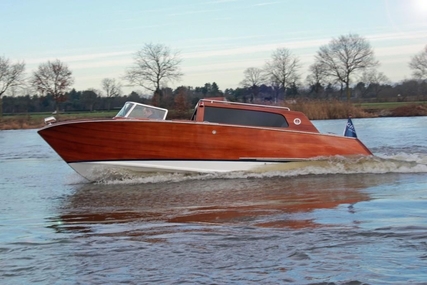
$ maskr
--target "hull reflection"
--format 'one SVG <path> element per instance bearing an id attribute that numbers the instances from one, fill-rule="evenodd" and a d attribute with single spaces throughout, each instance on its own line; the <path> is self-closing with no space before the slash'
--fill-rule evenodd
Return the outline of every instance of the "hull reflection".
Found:
<path id="1" fill-rule="evenodd" d="M 323 226 L 316 222 L 314 211 L 324 209 L 332 209 L 344 204 L 348 204 L 350 212 L 354 203 L 371 200 L 369 195 L 363 190 L 384 182 L 385 176 L 365 175 L 331 175 L 329 176 L 310 176 L 291 178 L 228 179 L 192 180 L 177 182 L 149 183 L 136 185 L 128 184 L 109 185 L 91 184 L 85 184 L 67 200 L 60 211 L 62 215 L 51 219 L 54 228 L 61 231 L 68 230 L 87 231 L 95 224 L 119 224 L 136 222 L 146 224 L 200 223 L 217 224 L 231 224 L 260 227 L 295 228 L 307 228 Z"/>

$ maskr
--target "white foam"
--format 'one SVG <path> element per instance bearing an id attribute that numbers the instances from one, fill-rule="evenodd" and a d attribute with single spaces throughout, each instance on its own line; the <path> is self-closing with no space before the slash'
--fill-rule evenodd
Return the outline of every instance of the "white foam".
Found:
<path id="1" fill-rule="evenodd" d="M 377 156 L 382 158 L 385 159 L 397 160 L 404 161 L 411 161 L 415 162 L 419 164 L 427 164 L 427 154 L 425 153 L 410 153 L 410 154 L 402 152 L 397 152 L 399 153 L 391 154 L 386 154 L 380 153 L 376 154 Z"/>
<path id="2" fill-rule="evenodd" d="M 201 179 L 206 174 L 195 174 L 171 173 L 152 173 L 148 174 L 136 173 L 129 173 L 123 170 L 121 174 L 116 171 L 115 176 L 111 177 L 104 174 L 102 178 L 95 183 L 102 184 L 146 184 L 151 183 L 174 182 L 179 182 L 187 180 L 197 179 Z"/>
<path id="3" fill-rule="evenodd" d="M 141 174 L 124 172 L 122 173 L 115 172 L 113 176 L 111 173 L 104 173 L 103 178 L 96 183 L 107 184 L 140 184 L 170 182 L 179 182 L 188 180 L 225 179 L 259 178 L 280 177 L 291 177 L 309 175 L 355 174 L 373 174 L 396 173 L 427 173 L 427 154 L 423 153 L 414 153 L 412 154 L 402 153 L 392 155 L 378 154 L 375 156 L 350 158 L 340 157 L 326 158 L 300 162 L 285 163 L 276 165 L 271 165 L 248 172 L 237 172 L 205 174 L 177 174 L 156 173 L 142 176 Z"/>

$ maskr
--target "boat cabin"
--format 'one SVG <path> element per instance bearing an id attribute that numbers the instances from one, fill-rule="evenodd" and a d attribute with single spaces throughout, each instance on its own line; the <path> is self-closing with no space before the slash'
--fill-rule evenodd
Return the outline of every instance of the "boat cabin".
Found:
<path id="1" fill-rule="evenodd" d="M 125 104 L 114 118 L 131 118 L 150 119 L 165 120 L 169 110 L 161 108 L 134 102 L 127 101 Z"/>
<path id="2" fill-rule="evenodd" d="M 318 133 L 319 132 L 307 117 L 301 112 L 292 111 L 286 107 L 265 105 L 249 104 L 234 102 L 206 99 L 201 99 L 196 106 L 196 107 L 191 119 L 192 121 L 212 123 L 238 125 L 271 128 L 282 128 L 290 130 L 312 132 Z"/>

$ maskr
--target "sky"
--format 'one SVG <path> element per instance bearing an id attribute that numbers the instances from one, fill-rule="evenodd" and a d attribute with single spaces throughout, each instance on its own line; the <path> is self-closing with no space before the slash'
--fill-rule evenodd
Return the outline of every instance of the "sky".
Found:
<path id="1" fill-rule="evenodd" d="M 408 64 L 412 56 L 421 52 L 427 44 L 427 0 L 223 0 L 0 0 L 0 55 L 14 62 L 24 61 L 26 65 L 26 75 L 30 77 L 40 64 L 58 59 L 67 65 L 72 72 L 75 80 L 73 88 L 80 91 L 92 88 L 102 90 L 101 82 L 106 77 L 122 82 L 124 92 L 136 91 L 150 93 L 137 86 L 131 86 L 123 79 L 126 69 L 133 65 L 135 53 L 143 48 L 146 43 L 162 44 L 179 53 L 182 60 L 180 65 L 183 76 L 180 81 L 167 83 L 168 87 L 189 86 L 198 87 L 208 83 L 216 82 L 221 90 L 239 87 L 245 69 L 252 67 L 262 68 L 277 48 L 286 48 L 299 58 L 301 65 L 299 72 L 303 82 L 319 48 L 339 36 L 355 33 L 369 41 L 380 64 L 378 70 L 386 75 L 392 82 L 397 83 L 412 77 Z"/>

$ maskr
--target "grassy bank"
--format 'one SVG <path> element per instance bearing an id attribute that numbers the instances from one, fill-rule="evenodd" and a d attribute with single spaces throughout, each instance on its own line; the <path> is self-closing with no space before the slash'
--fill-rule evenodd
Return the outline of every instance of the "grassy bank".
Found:
<path id="1" fill-rule="evenodd" d="M 364 109 L 377 110 L 392 110 L 403 106 L 414 105 L 426 105 L 427 103 L 426 101 L 415 101 L 413 102 L 386 102 L 366 103 L 357 103 L 354 105 Z"/>
<path id="2" fill-rule="evenodd" d="M 355 104 L 338 101 L 298 101 L 287 106 L 293 110 L 300 111 L 307 115 L 310 119 L 316 120 L 327 119 L 339 119 L 346 118 L 350 115 L 354 118 L 381 117 L 384 116 L 396 117 L 401 116 L 427 116 L 427 102 L 401 102 L 379 103 L 361 103 Z M 0 118 L 0 130 L 25 129 L 36 129 L 44 126 L 44 118 L 52 116 L 52 113 L 31 113 L 22 115 L 6 115 Z M 111 118 L 116 115 L 117 111 L 98 111 L 94 112 L 68 113 L 61 113 L 54 116 L 59 121 L 65 121 L 79 119 L 98 119 Z M 183 113 L 171 110 L 168 115 L 168 119 L 188 119 L 191 115 L 192 111 Z"/>
<path id="3" fill-rule="evenodd" d="M 350 103 L 338 101 L 322 101 L 300 101 L 293 104 L 289 106 L 292 110 L 303 112 L 309 119 L 317 120 L 328 119 L 337 119 L 346 118 L 350 116 L 357 118 L 372 117 L 373 115 L 367 112 L 362 108 Z"/>
<path id="4" fill-rule="evenodd" d="M 319 120 L 322 119 L 339 119 L 346 118 L 349 116 L 356 118 L 379 117 L 397 117 L 420 116 L 427 116 L 427 102 L 396 102 L 374 103 L 350 103 L 338 101 L 301 101 L 289 106 L 292 110 L 301 111 L 311 119 Z"/>
<path id="5" fill-rule="evenodd" d="M 44 118 L 51 116 L 54 116 L 59 122 L 64 121 L 86 119 L 101 119 L 110 118 L 114 117 L 117 113 L 117 111 L 105 111 L 101 112 L 92 112 L 70 113 L 62 113 L 54 115 L 50 113 L 31 113 L 23 115 L 7 115 L 0 118 L 0 130 L 25 129 L 36 129 L 45 126 L 44 122 Z"/>

